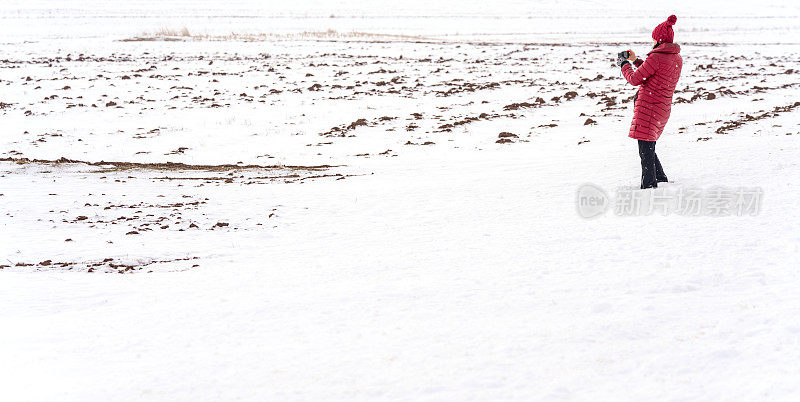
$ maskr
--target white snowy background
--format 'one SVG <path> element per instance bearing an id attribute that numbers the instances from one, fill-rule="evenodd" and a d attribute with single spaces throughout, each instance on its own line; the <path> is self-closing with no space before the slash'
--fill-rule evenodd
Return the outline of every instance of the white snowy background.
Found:
<path id="1" fill-rule="evenodd" d="M 800 156 L 800 40 L 800 6 L 796 2 L 688 1 L 650 3 L 639 1 L 291 1 L 33 1 L 3 1 L 0 15 L 0 399 L 12 401 L 182 400 L 795 400 L 800 397 Z M 604 215 L 588 221 L 576 213 L 576 190 L 586 182 L 607 190 L 638 185 L 639 164 L 635 141 L 627 137 L 635 89 L 621 78 L 612 56 L 628 47 L 645 55 L 652 29 L 670 14 L 677 14 L 676 41 L 683 46 L 684 68 L 669 123 L 657 149 L 670 180 L 665 190 L 759 187 L 764 195 L 757 216 Z M 502 131 L 514 134 L 509 143 L 496 143 Z"/>

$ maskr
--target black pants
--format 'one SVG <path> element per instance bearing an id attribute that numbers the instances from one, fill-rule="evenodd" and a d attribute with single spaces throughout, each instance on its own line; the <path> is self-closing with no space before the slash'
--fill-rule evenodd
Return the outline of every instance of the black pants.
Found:
<path id="1" fill-rule="evenodd" d="M 668 181 L 655 151 L 656 141 L 648 141 L 638 140 L 639 155 L 641 160 L 642 175 L 641 184 L 641 189 L 652 188 L 657 187 L 657 182 L 664 182 Z"/>

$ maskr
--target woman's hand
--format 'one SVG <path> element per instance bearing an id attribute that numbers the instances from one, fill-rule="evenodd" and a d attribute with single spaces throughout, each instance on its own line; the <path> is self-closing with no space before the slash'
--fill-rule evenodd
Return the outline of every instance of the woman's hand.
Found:
<path id="1" fill-rule="evenodd" d="M 636 60 L 637 58 L 633 50 L 628 49 L 627 52 L 629 53 L 628 60 L 632 61 L 632 62 Z"/>

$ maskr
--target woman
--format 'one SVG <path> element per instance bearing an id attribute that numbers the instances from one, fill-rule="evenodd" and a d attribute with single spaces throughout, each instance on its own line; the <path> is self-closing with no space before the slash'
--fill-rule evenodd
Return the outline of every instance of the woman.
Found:
<path id="1" fill-rule="evenodd" d="M 618 62 L 627 81 L 634 86 L 640 86 L 634 101 L 634 115 L 628 137 L 637 139 L 642 170 L 641 189 L 656 188 L 659 182 L 668 181 L 655 151 L 655 145 L 669 118 L 673 94 L 681 73 L 682 63 L 679 45 L 673 43 L 674 35 L 672 27 L 678 19 L 672 14 L 666 21 L 658 25 L 652 32 L 653 48 L 648 54 L 645 61 L 638 59 L 633 51 L 629 50 L 628 60 L 621 57 Z M 630 62 L 637 67 L 635 72 Z"/>

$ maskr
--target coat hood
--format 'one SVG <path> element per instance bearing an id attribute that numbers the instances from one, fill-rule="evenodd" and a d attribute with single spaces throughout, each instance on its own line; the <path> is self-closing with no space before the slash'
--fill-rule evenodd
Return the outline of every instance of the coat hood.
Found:
<path id="1" fill-rule="evenodd" d="M 658 46 L 649 52 L 648 55 L 655 53 L 680 54 L 680 46 L 674 43 L 663 43 Z"/>

